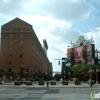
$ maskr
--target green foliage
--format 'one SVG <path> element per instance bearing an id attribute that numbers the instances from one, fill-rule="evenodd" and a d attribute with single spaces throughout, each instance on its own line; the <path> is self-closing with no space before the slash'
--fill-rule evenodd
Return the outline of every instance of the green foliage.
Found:
<path id="1" fill-rule="evenodd" d="M 61 74 L 55 74 L 54 78 L 58 81 L 59 79 L 60 81 L 61 75 Z"/>
<path id="2" fill-rule="evenodd" d="M 15 71 L 16 75 L 23 76 L 23 71 L 25 70 L 24 66 L 19 65 L 17 66 Z"/>
<path id="3" fill-rule="evenodd" d="M 96 65 L 89 64 L 85 63 L 87 64 L 79 64 L 75 66 L 73 66 L 70 68 L 70 72 L 75 73 L 73 72 L 78 73 L 88 71 L 89 71 L 90 67 L 91 68 L 95 71 L 96 69 L 100 69 L 100 66 Z"/>

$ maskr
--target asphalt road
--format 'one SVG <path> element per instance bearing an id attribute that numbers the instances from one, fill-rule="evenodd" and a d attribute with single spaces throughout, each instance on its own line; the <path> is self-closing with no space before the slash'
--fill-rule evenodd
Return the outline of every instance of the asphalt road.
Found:
<path id="1" fill-rule="evenodd" d="M 62 88 L 54 87 L 56 88 L 44 87 L 38 87 L 40 88 L 34 87 L 0 87 L 0 100 L 91 100 L 90 95 L 92 91 L 96 91 L 94 92 L 98 93 L 100 92 L 100 88 Z M 95 100 L 100 100 L 100 98 L 98 99 Z"/>

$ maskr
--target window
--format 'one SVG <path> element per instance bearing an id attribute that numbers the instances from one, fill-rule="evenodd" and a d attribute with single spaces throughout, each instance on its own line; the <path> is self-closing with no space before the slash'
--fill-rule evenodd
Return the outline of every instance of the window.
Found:
<path id="1" fill-rule="evenodd" d="M 98 59 L 100 59 L 100 55 L 98 55 Z"/>
<path id="2" fill-rule="evenodd" d="M 10 69 L 9 67 L 8 72 L 11 72 L 11 68 Z"/>
<path id="3" fill-rule="evenodd" d="M 9 61 L 9 65 L 12 65 L 12 63 L 13 62 Z"/>
<path id="4" fill-rule="evenodd" d="M 34 66 L 34 62 L 32 62 L 32 66 Z"/>
<path id="5" fill-rule="evenodd" d="M 23 41 L 22 42 L 21 40 L 20 45 L 23 45 Z"/>
<path id="6" fill-rule="evenodd" d="M 5 72 L 4 68 L 2 68 L 2 71 Z"/>
<path id="7" fill-rule="evenodd" d="M 21 29 L 21 32 L 23 32 L 23 29 Z"/>
<path id="8" fill-rule="evenodd" d="M 24 57 L 22 56 L 24 55 L 20 54 L 20 58 Z"/>
<path id="9" fill-rule="evenodd" d="M 12 58 L 12 55 L 10 53 L 9 58 Z"/>
<path id="10" fill-rule="evenodd" d="M 20 65 L 22 65 L 22 61 L 20 61 Z"/>
<path id="11" fill-rule="evenodd" d="M 23 52 L 23 48 L 20 48 L 20 52 Z"/>
<path id="12" fill-rule="evenodd" d="M 9 48 L 9 51 L 12 52 L 12 48 Z"/>
<path id="13" fill-rule="evenodd" d="M 14 35 L 10 34 L 10 38 L 13 38 L 13 36 Z"/>
<path id="14" fill-rule="evenodd" d="M 12 32 L 13 30 L 14 29 L 9 30 Z"/>
<path id="15" fill-rule="evenodd" d="M 11 40 L 9 44 L 12 45 L 12 41 Z"/>
<path id="16" fill-rule="evenodd" d="M 23 38 L 23 34 L 20 34 L 20 38 Z"/>

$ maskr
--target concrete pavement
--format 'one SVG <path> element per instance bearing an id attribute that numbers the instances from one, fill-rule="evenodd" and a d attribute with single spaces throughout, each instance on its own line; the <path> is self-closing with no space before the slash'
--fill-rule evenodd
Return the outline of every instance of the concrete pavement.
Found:
<path id="1" fill-rule="evenodd" d="M 52 89 L 52 87 L 50 88 L 44 87 L 36 88 L 38 87 L 33 87 L 33 85 L 29 87 L 30 86 L 26 86 L 22 85 L 18 87 L 14 86 L 12 86 L 10 83 L 7 87 L 3 85 L 3 87 L 0 87 L 0 100 L 92 100 L 91 98 L 91 94 L 93 91 L 97 93 L 97 95 L 100 91 L 100 88 L 64 88 L 66 87 L 62 88 L 54 87 Z M 8 87 L 11 85 L 12 87 Z M 94 98 L 93 100 L 95 100 Z"/>
<path id="2" fill-rule="evenodd" d="M 100 84 L 96 84 L 91 88 L 89 84 L 87 83 L 82 82 L 81 85 L 75 85 L 73 81 L 70 81 L 68 85 L 62 85 L 60 81 L 55 84 L 57 85 L 49 85 L 49 86 L 48 88 L 45 81 L 45 85 L 38 85 L 38 82 L 32 82 L 34 83 L 30 86 L 24 85 L 26 84 L 18 86 L 14 86 L 14 82 L 10 83 L 4 83 L 1 85 L 0 86 L 0 100 L 91 100 L 91 94 L 93 91 L 97 93 L 99 93 L 100 91 Z"/>
<path id="3" fill-rule="evenodd" d="M 50 85 L 49 83 L 49 87 L 60 87 L 64 88 L 62 87 L 71 88 L 90 88 L 90 85 L 88 83 L 82 82 L 81 81 L 81 85 L 76 85 L 75 86 L 74 81 L 69 81 L 68 85 L 62 85 L 60 81 L 58 81 L 57 80 L 56 85 Z M 14 82 L 10 83 L 4 83 L 1 85 L 0 86 L 0 87 L 4 86 L 7 87 L 5 86 L 14 87 L 38 87 L 36 88 L 43 87 L 47 87 L 47 85 L 45 81 L 45 85 L 38 85 L 38 82 L 33 82 L 33 84 L 29 86 L 25 85 L 26 84 L 18 86 L 14 86 Z M 93 88 L 100 88 L 100 84 L 94 83 L 96 84 L 92 85 Z"/>

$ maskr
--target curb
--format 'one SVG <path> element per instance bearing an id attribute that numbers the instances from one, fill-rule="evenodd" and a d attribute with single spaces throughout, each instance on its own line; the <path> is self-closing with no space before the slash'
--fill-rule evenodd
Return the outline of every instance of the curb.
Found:
<path id="1" fill-rule="evenodd" d="M 90 87 L 91 86 L 86 84 L 84 85 L 76 85 L 72 84 L 68 85 L 49 85 L 49 87 L 46 86 L 48 85 L 39 85 L 35 84 L 34 86 L 34 84 L 29 86 L 25 85 L 16 86 L 12 84 L 8 85 L 10 84 L 6 85 L 8 84 L 1 84 L 0 87 L 17 87 L 24 88 L 22 87 L 31 88 L 29 87 L 33 88 L 100 88 L 100 85 L 97 84 L 97 86 L 93 85 L 94 86 Z"/>

